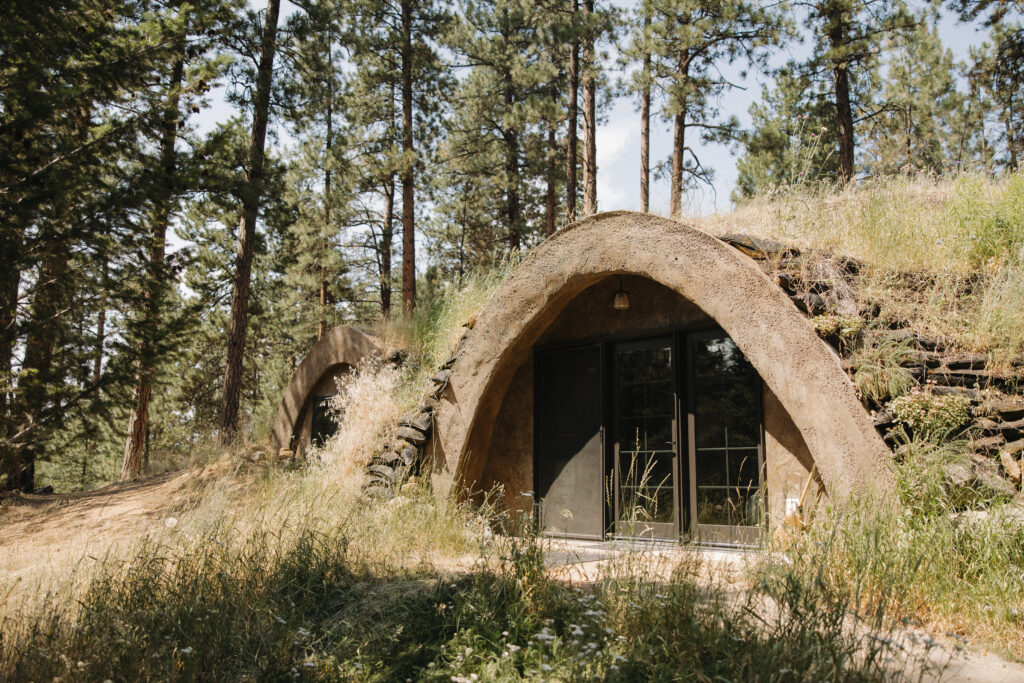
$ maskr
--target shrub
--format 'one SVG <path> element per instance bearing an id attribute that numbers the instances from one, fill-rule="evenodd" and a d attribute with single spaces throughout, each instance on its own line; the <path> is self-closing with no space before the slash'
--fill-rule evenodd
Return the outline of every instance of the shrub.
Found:
<path id="1" fill-rule="evenodd" d="M 964 396 L 935 394 L 928 391 L 915 390 L 893 400 L 889 405 L 889 409 L 897 420 L 909 427 L 913 434 L 932 440 L 940 440 L 951 435 L 965 425 L 970 419 L 970 400 Z"/>

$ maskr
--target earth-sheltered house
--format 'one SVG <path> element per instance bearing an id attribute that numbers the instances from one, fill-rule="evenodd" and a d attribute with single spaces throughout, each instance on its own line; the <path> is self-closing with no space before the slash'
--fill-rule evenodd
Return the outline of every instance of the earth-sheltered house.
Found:
<path id="1" fill-rule="evenodd" d="M 810 481 L 810 500 L 865 495 L 889 496 L 894 488 L 890 453 L 833 347 L 824 341 L 794 299 L 742 249 L 691 226 L 652 215 L 611 211 L 569 226 L 531 251 L 500 286 L 437 376 L 420 412 L 404 420 L 394 449 L 376 458 L 370 469 L 376 483 L 395 483 L 389 473 L 413 466 L 429 473 L 435 491 L 442 495 L 476 495 L 498 489 L 508 510 L 532 515 L 542 533 L 579 538 L 637 537 L 751 545 L 791 513 Z M 284 449 L 317 433 L 319 408 L 336 374 L 381 351 L 372 338 L 349 328 L 339 328 L 313 348 L 286 392 L 274 437 Z"/>

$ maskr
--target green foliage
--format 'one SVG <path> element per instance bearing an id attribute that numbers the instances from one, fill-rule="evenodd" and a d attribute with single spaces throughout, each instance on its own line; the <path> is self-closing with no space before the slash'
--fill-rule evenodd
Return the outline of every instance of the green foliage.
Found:
<path id="1" fill-rule="evenodd" d="M 827 341 L 834 343 L 842 348 L 849 348 L 858 340 L 865 325 L 864 320 L 858 316 L 825 314 L 812 317 L 810 322 L 818 335 Z"/>
<path id="2" fill-rule="evenodd" d="M 970 400 L 966 397 L 953 394 L 945 395 L 919 390 L 912 391 L 896 398 L 887 405 L 895 419 L 909 427 L 913 434 L 929 440 L 940 440 L 948 437 L 967 424 L 970 418 Z"/>
<path id="3" fill-rule="evenodd" d="M 850 359 L 854 382 L 862 396 L 877 404 L 881 404 L 886 400 L 904 395 L 917 385 L 917 381 L 905 364 L 914 357 L 908 341 L 897 341 L 890 338 L 884 338 L 881 342 L 864 344 L 854 352 Z"/>

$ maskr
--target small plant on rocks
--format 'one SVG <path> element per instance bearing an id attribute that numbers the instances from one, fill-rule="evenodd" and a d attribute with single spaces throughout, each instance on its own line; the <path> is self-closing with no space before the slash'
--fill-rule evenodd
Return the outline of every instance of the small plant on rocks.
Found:
<path id="1" fill-rule="evenodd" d="M 930 440 L 943 439 L 963 427 L 970 419 L 970 400 L 966 397 L 954 395 L 941 395 L 915 388 L 909 393 L 894 399 L 889 405 L 889 409 L 895 418 L 907 426 L 914 434 Z"/>

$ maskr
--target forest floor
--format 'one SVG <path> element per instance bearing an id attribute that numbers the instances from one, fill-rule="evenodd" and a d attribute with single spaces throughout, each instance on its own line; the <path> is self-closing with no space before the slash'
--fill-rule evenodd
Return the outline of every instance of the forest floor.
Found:
<path id="1" fill-rule="evenodd" d="M 196 504 L 207 485 L 219 477 L 225 465 L 216 463 L 211 466 L 167 473 L 126 483 L 115 483 L 90 491 L 44 495 L 26 494 L 0 498 L 0 585 L 8 586 L 8 595 L 0 595 L 0 608 L 14 596 L 24 591 L 35 593 L 40 586 L 45 591 L 48 584 L 73 578 L 78 569 L 113 556 L 123 555 L 142 539 L 166 527 L 169 519 L 175 519 Z"/>
<path id="2" fill-rule="evenodd" d="M 160 536 L 190 512 L 215 481 L 229 494 L 246 483 L 247 476 L 231 476 L 229 463 L 223 462 L 79 493 L 11 496 L 0 500 L 0 585 L 7 586 L 6 595 L 0 595 L 0 607 L 13 605 L 46 593 L 49 585 L 75 585 L 75 575 L 90 576 L 93 564 L 127 556 L 143 539 Z M 752 575 L 749 566 L 756 554 L 727 550 L 660 547 L 641 549 L 605 543 L 543 540 L 548 576 L 573 584 L 596 584 L 606 567 L 628 552 L 636 555 L 626 562 L 643 562 L 646 574 L 667 579 L 683 554 L 701 554 L 702 584 L 732 584 L 741 592 Z M 1007 660 L 992 652 L 965 647 L 947 634 L 903 631 L 887 636 L 898 640 L 910 663 L 910 678 L 924 680 L 971 681 L 1024 680 L 1024 665 Z M 474 564 L 446 557 L 445 573 L 471 572 Z"/>

